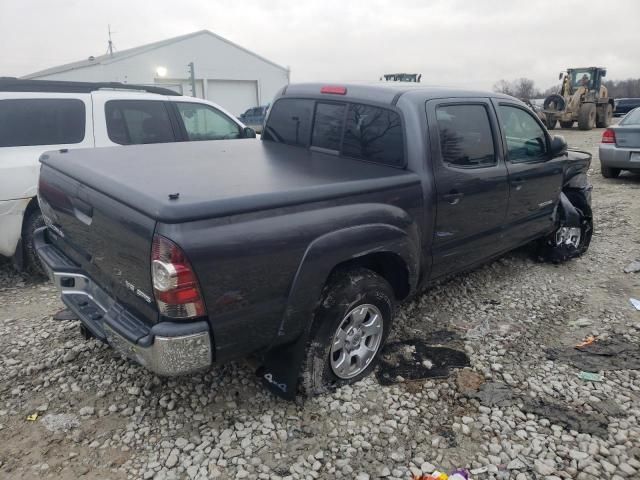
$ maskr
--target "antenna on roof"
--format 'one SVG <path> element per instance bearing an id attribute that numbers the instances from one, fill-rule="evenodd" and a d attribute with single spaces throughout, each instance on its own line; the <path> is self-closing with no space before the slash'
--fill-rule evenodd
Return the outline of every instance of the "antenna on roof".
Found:
<path id="1" fill-rule="evenodd" d="M 113 42 L 111 37 L 112 33 L 116 33 L 114 32 L 112 32 L 110 28 L 110 24 L 108 24 L 108 44 L 107 53 L 111 56 L 113 56 L 113 52 L 114 48 Z"/>

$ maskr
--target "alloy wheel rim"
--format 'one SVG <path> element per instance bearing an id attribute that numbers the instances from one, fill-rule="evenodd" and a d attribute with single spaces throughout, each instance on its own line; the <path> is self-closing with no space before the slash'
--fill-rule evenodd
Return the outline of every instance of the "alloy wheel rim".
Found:
<path id="1" fill-rule="evenodd" d="M 341 379 L 348 379 L 356 377 L 368 367 L 380 348 L 382 339 L 384 322 L 382 314 L 378 308 L 371 304 L 364 304 L 356 307 L 345 315 L 333 336 L 330 353 L 330 363 L 333 373 Z"/>

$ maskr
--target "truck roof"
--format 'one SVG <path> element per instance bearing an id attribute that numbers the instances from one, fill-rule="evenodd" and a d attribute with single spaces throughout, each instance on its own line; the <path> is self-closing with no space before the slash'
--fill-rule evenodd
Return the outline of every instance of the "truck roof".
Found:
<path id="1" fill-rule="evenodd" d="M 41 162 L 91 188 L 127 205 L 154 219 L 167 223 L 174 223 L 207 218 L 211 218 L 330 199 L 350 194 L 356 195 L 376 190 L 419 183 L 417 174 L 396 168 L 332 155 L 277 143 L 246 139 L 154 144 L 47 152 L 40 158 Z M 170 195 L 180 194 L 175 200 Z"/>
<path id="2" fill-rule="evenodd" d="M 292 84 L 284 88 L 280 95 L 284 97 L 292 97 L 299 96 L 332 99 L 337 101 L 341 99 L 348 100 L 356 100 L 373 103 L 384 103 L 395 105 L 401 96 L 408 93 L 417 101 L 423 102 L 430 99 L 456 97 L 465 98 L 478 97 L 482 98 L 493 97 L 513 100 L 513 97 L 498 93 L 476 90 L 459 89 L 448 87 L 428 86 L 417 83 L 382 82 L 378 83 L 306 83 Z M 346 88 L 346 94 L 321 94 L 321 89 L 328 86 Z"/>

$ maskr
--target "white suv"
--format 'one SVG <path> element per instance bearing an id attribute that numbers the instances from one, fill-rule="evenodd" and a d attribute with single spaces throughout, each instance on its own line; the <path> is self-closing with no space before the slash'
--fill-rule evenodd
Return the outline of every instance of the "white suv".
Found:
<path id="1" fill-rule="evenodd" d="M 45 151 L 66 148 L 87 148 L 150 143 L 247 138 L 255 138 L 255 132 L 248 128 L 219 106 L 200 99 L 182 96 L 167 89 L 119 84 L 114 84 L 21 80 L 13 78 L 0 78 L 0 255 L 13 258 L 17 267 L 37 271 L 39 266 L 32 244 L 32 232 L 43 224 L 36 197 L 39 169 L 39 157 Z"/>

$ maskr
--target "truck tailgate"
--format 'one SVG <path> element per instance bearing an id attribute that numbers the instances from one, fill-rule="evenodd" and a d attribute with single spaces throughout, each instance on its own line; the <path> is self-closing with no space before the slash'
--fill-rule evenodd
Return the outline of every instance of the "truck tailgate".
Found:
<path id="1" fill-rule="evenodd" d="M 113 299 L 150 324 L 157 322 L 157 311 L 153 296 L 150 272 L 150 259 L 155 221 L 136 210 L 102 194 L 47 165 L 42 165 L 39 187 L 39 203 L 49 230 L 49 237 L 53 244 L 75 263 Z"/>

